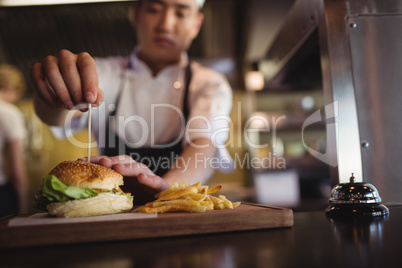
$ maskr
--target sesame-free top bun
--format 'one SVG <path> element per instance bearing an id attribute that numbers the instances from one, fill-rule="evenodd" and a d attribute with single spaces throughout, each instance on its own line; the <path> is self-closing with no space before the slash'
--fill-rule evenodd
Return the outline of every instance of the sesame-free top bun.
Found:
<path id="1" fill-rule="evenodd" d="M 116 189 L 121 185 L 123 185 L 123 176 L 117 172 L 109 168 L 99 165 L 78 160 L 74 161 L 66 161 L 62 162 L 53 169 L 49 174 L 55 176 L 62 182 L 68 186 L 80 187 L 81 188 L 103 189 L 107 190 Z"/>

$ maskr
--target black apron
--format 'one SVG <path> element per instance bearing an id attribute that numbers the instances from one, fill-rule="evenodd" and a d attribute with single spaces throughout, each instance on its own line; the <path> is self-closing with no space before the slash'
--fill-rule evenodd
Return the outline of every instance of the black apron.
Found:
<path id="1" fill-rule="evenodd" d="M 182 144 L 182 139 L 169 146 L 165 146 L 162 148 L 144 147 L 138 148 L 133 148 L 129 146 L 115 134 L 108 120 L 106 131 L 106 144 L 104 154 L 108 156 L 114 156 L 124 154 L 131 156 L 136 155 L 132 158 L 137 162 L 146 164 L 149 168 L 152 171 L 157 175 L 162 177 L 172 166 L 174 161 L 183 151 Z M 134 197 L 134 204 L 141 204 L 154 200 L 152 191 L 147 193 L 140 189 L 138 182 L 134 179 L 131 178 L 124 181 L 124 186 L 121 187 L 123 191 L 133 193 Z M 185 83 L 183 103 L 183 110 L 182 110 L 184 121 L 182 125 L 186 124 L 189 113 L 188 99 L 189 87 L 191 81 L 192 73 L 190 60 L 185 70 Z M 115 116 L 119 102 L 120 102 L 121 94 L 124 88 L 125 78 L 123 78 L 115 104 L 115 109 L 111 113 L 109 117 L 110 118 Z M 111 147 L 111 141 L 113 142 Z"/>

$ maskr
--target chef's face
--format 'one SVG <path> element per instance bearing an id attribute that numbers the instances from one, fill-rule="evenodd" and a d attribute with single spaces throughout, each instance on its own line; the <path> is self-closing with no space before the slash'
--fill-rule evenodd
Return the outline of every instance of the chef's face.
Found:
<path id="1" fill-rule="evenodd" d="M 200 29 L 203 20 L 203 16 L 200 12 L 195 0 L 142 0 L 135 11 L 135 24 L 137 31 L 138 42 L 141 48 L 140 54 L 141 58 L 157 61 L 177 62 L 180 58 L 180 54 L 188 49 L 192 41 L 197 35 Z"/>

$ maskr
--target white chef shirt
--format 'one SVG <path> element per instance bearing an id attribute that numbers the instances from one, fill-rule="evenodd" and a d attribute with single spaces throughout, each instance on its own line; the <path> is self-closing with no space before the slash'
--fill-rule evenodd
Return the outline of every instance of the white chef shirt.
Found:
<path id="1" fill-rule="evenodd" d="M 166 67 L 154 77 L 148 66 L 137 57 L 138 48 L 127 58 L 121 57 L 95 58 L 99 80 L 99 87 L 104 91 L 104 103 L 96 109 L 92 109 L 92 130 L 102 154 L 105 143 L 105 134 L 107 130 L 107 122 L 110 121 L 117 135 L 131 147 L 153 147 L 176 142 L 183 138 L 183 146 L 198 138 L 207 138 L 212 140 L 218 148 L 218 157 L 230 158 L 224 146 L 229 133 L 229 115 L 232 105 L 232 90 L 224 76 L 195 62 L 191 62 L 192 76 L 189 88 L 188 103 L 190 111 L 185 130 L 182 130 L 181 114 L 185 87 L 185 69 L 188 63 L 187 54 L 183 53 L 179 64 Z M 78 121 L 74 120 L 63 129 L 53 127 L 52 129 L 56 136 L 65 137 L 87 128 L 88 113 L 84 113 Z M 121 91 L 115 116 L 111 117 L 111 113 L 114 109 L 120 91 Z"/>
<path id="2" fill-rule="evenodd" d="M 4 157 L 10 157 L 4 154 L 4 149 L 6 144 L 13 141 L 23 140 L 26 134 L 23 115 L 19 109 L 14 105 L 4 101 L 0 100 L 0 186 L 7 183 L 7 179 L 4 173 Z"/>

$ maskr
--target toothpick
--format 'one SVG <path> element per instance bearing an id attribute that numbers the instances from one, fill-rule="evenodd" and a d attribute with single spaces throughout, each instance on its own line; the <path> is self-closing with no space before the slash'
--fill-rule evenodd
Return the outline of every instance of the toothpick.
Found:
<path id="1" fill-rule="evenodd" d="M 88 105 L 88 155 L 87 159 L 89 163 L 90 162 L 91 152 L 91 111 L 92 105 L 90 102 Z"/>

